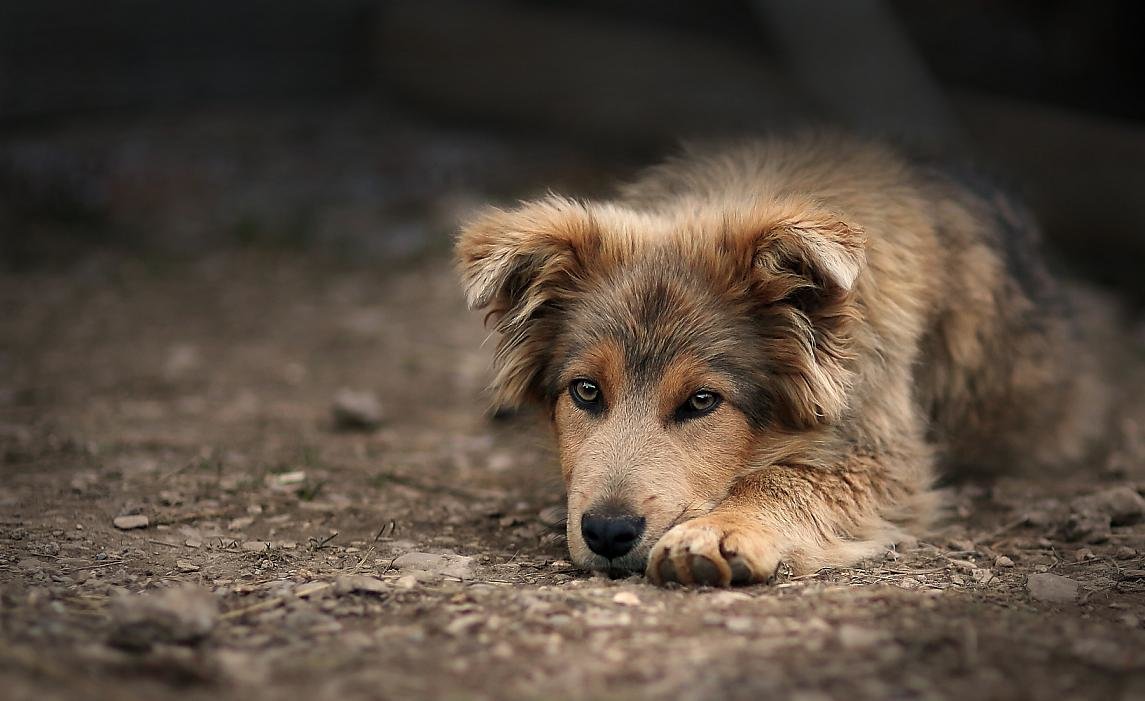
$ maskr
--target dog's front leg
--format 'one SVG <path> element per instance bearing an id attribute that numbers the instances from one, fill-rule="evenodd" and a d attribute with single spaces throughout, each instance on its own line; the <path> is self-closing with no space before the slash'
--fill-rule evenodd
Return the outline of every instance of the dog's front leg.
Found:
<path id="1" fill-rule="evenodd" d="M 781 562 L 787 562 L 796 574 L 811 572 L 823 566 L 843 566 L 876 553 L 902 535 L 899 524 L 922 515 L 930 497 L 921 474 L 913 475 L 892 469 L 885 459 L 874 456 L 853 456 L 836 468 L 819 468 L 795 465 L 775 465 L 747 475 L 736 482 L 726 498 L 709 514 L 672 527 L 652 548 L 647 567 L 647 577 L 659 584 L 675 582 L 687 585 L 713 585 L 746 584 L 769 581 Z"/>

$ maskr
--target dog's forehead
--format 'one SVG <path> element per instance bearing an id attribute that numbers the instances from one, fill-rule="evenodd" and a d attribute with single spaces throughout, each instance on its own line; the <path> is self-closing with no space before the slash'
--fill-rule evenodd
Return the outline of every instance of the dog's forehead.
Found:
<path id="1" fill-rule="evenodd" d="M 639 378 L 656 377 L 678 358 L 685 356 L 713 363 L 736 350 L 751 332 L 746 316 L 733 299 L 703 272 L 683 259 L 664 254 L 644 257 L 617 268 L 591 285 L 571 309 L 567 331 L 573 352 L 608 340 L 621 349 L 627 374 Z"/>
<path id="2" fill-rule="evenodd" d="M 645 257 L 615 268 L 588 284 L 563 311 L 555 361 L 549 368 L 547 383 L 550 396 L 556 396 L 575 372 L 614 374 L 622 378 L 620 383 L 638 392 L 659 386 L 667 376 L 694 378 L 706 372 L 718 373 L 730 388 L 733 400 L 757 427 L 769 419 L 771 398 L 766 386 L 769 362 L 753 305 L 737 290 L 683 256 L 660 255 Z"/>

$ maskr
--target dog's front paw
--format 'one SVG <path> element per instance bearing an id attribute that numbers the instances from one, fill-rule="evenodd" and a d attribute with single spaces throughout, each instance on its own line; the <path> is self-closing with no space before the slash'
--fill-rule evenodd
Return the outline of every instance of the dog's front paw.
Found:
<path id="1" fill-rule="evenodd" d="M 672 582 L 688 585 L 724 586 L 765 582 L 776 572 L 782 556 L 776 540 L 763 528 L 747 519 L 742 520 L 720 515 L 709 515 L 672 527 L 651 550 L 646 574 L 654 582 L 661 585 Z"/>

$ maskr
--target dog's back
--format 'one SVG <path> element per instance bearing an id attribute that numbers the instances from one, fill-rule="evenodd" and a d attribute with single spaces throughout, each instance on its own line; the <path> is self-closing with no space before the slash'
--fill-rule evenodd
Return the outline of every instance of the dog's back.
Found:
<path id="1" fill-rule="evenodd" d="M 882 145 L 829 133 L 794 138 L 757 141 L 691 154 L 650 170 L 643 178 L 621 189 L 624 202 L 656 212 L 719 204 L 732 210 L 740 203 L 794 196 L 814 199 L 867 233 L 867 271 L 858 281 L 869 333 L 858 339 L 869 362 L 860 361 L 850 413 L 878 422 L 871 407 L 887 403 L 886 391 L 905 366 L 913 380 L 914 409 L 927 414 L 930 439 L 948 467 L 960 473 L 994 473 L 1000 470 L 1057 468 L 1079 463 L 1109 434 L 1111 404 L 1108 367 L 1121 361 L 1120 342 L 1111 302 L 1050 274 L 1037 223 L 997 183 L 977 169 L 938 160 L 908 157 Z M 891 415 L 908 409 L 899 405 L 874 412 Z"/>

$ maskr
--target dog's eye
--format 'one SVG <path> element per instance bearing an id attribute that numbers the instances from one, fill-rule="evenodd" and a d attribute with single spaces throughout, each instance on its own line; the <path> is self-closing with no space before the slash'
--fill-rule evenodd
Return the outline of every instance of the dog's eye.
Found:
<path id="1" fill-rule="evenodd" d="M 722 400 L 719 394 L 706 390 L 700 390 L 689 397 L 675 412 L 676 421 L 684 421 L 700 417 L 710 413 L 718 407 Z"/>
<path id="2" fill-rule="evenodd" d="M 569 391 L 570 395 L 574 402 L 581 408 L 592 413 L 599 413 L 602 407 L 602 401 L 600 389 L 597 384 L 590 380 L 586 379 L 577 379 L 570 384 Z"/>

